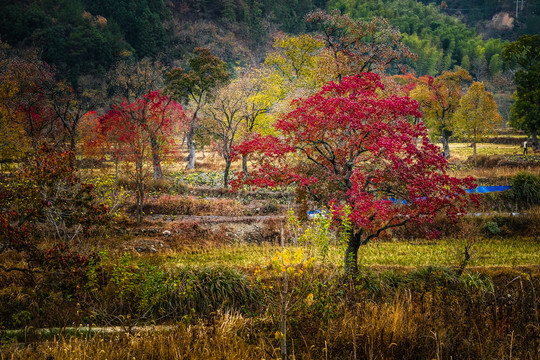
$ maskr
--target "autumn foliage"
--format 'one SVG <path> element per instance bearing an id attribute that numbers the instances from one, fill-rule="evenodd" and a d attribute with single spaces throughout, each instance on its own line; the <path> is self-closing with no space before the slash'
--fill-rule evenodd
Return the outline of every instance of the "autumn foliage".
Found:
<path id="1" fill-rule="evenodd" d="M 275 125 L 283 136 L 260 136 L 237 147 L 237 155 L 250 155 L 257 159 L 255 171 L 247 178 L 239 174 L 234 186 L 251 185 L 262 187 L 294 184 L 319 203 L 333 208 L 337 217 L 347 204 L 351 210 L 350 216 L 353 226 L 350 235 L 346 257 L 348 268 L 356 268 L 358 247 L 380 235 L 383 231 L 412 222 L 420 224 L 431 222 L 437 213 L 444 209 L 449 217 L 454 218 L 463 212 L 468 200 L 465 189 L 474 186 L 471 178 L 461 180 L 450 176 L 446 173 L 447 163 L 437 147 L 430 142 L 424 125 L 412 125 L 409 118 L 420 117 L 416 100 L 396 95 L 385 96 L 384 87 L 377 74 L 365 73 L 359 76 L 347 77 L 339 84 L 332 82 L 325 86 L 323 90 L 307 98 L 294 101 L 294 109 L 280 118 Z"/>
<path id="2" fill-rule="evenodd" d="M 0 266 L 2 270 L 10 271 L 17 270 L 30 273 L 35 269 L 63 270 L 71 274 L 86 264 L 88 259 L 75 249 L 74 243 L 90 234 L 93 229 L 107 224 L 109 220 L 107 207 L 99 201 L 94 192 L 94 187 L 90 184 L 85 183 L 75 174 L 74 162 L 75 156 L 73 152 L 59 152 L 46 145 L 42 145 L 36 153 L 29 157 L 17 175 L 17 181 L 0 182 L 0 201 L 3 207 L 0 217 L 0 254 L 7 252 L 15 252 L 21 254 L 24 261 L 24 265 L 11 267 Z"/>
<path id="3" fill-rule="evenodd" d="M 93 137 L 87 141 L 87 147 L 105 157 L 109 156 L 113 160 L 122 162 L 126 172 L 132 176 L 136 185 L 136 192 L 138 215 L 138 221 L 142 220 L 142 205 L 144 197 L 144 182 L 148 175 L 153 172 L 155 180 L 162 177 L 161 162 L 170 152 L 174 143 L 173 134 L 182 126 L 185 116 L 182 106 L 167 96 L 157 91 L 153 91 L 130 103 L 125 101 L 120 105 L 114 106 L 113 110 L 98 118 L 93 131 Z"/>
<path id="4" fill-rule="evenodd" d="M 430 130 L 432 130 L 435 134 L 440 135 L 444 154 L 447 159 L 450 155 L 449 139 L 454 130 L 453 117 L 454 113 L 458 109 L 463 92 L 463 84 L 471 80 L 471 77 L 467 71 L 463 69 L 459 69 L 453 72 L 445 71 L 440 75 L 435 78 L 428 76 L 423 76 L 419 78 L 416 87 L 410 92 L 410 96 L 416 99 L 420 104 L 423 115 L 423 120 Z"/>

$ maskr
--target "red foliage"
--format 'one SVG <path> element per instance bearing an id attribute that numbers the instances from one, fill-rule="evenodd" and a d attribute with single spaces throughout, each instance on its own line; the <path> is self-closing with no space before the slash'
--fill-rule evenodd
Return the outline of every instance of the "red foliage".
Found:
<path id="1" fill-rule="evenodd" d="M 158 140 L 160 145 L 160 151 L 165 152 L 169 150 L 173 141 L 172 136 L 174 128 L 185 118 L 182 106 L 173 100 L 157 91 L 153 91 L 129 104 L 125 100 L 120 106 L 114 106 L 112 110 L 99 118 L 96 130 L 97 137 L 92 140 L 89 145 L 96 147 L 106 147 L 114 156 L 127 161 L 137 161 L 146 155 L 144 150 L 151 149 L 151 138 Z"/>
<path id="2" fill-rule="evenodd" d="M 12 104 L 16 113 L 23 123 L 26 135 L 32 139 L 33 144 L 36 148 L 44 140 L 58 138 L 62 130 L 62 125 L 58 122 L 45 90 L 55 85 L 54 74 L 49 65 L 35 58 L 23 59 L 15 57 L 6 62 L 5 76 L 2 77 L 2 81 L 13 82 L 17 90 L 16 95 Z"/>
<path id="3" fill-rule="evenodd" d="M 161 176 L 161 160 L 163 156 L 168 154 L 174 141 L 173 135 L 175 130 L 186 123 L 186 117 L 181 105 L 167 96 L 162 94 L 158 91 L 153 91 L 129 104 L 125 101 L 119 106 L 114 106 L 113 110 L 100 117 L 93 132 L 95 136 L 87 144 L 90 148 L 99 149 L 103 155 L 110 155 L 116 161 L 123 160 L 126 169 L 134 179 L 136 187 L 137 205 L 137 221 L 142 221 L 142 205 L 144 197 L 144 180 L 150 172 L 150 167 L 146 166 L 151 163 L 156 180 Z"/>
<path id="4" fill-rule="evenodd" d="M 250 177 L 244 179 L 241 173 L 237 174 L 239 179 L 232 184 L 237 188 L 243 184 L 259 186 L 270 186 L 296 184 L 318 201 L 334 208 L 338 216 L 345 203 L 351 207 L 351 217 L 354 227 L 351 240 L 355 257 L 358 246 L 377 236 L 384 230 L 411 222 L 422 223 L 431 222 L 438 211 L 445 209 L 449 217 L 455 218 L 462 213 L 467 202 L 466 189 L 474 186 L 472 177 L 461 180 L 447 175 L 447 163 L 436 146 L 430 143 L 425 127 L 421 124 L 413 125 L 408 119 L 420 116 L 417 101 L 396 95 L 384 96 L 384 88 L 378 76 L 372 73 L 364 73 L 359 76 L 347 77 L 339 84 L 331 82 L 319 92 L 307 98 L 294 101 L 295 109 L 282 117 L 276 122 L 276 128 L 284 135 L 280 137 L 260 136 L 235 148 L 237 155 L 260 154 L 257 167 Z"/>
<path id="5" fill-rule="evenodd" d="M 108 209 L 95 198 L 92 185 L 83 183 L 75 174 L 74 163 L 75 155 L 71 152 L 55 152 L 50 146 L 42 145 L 36 154 L 30 157 L 16 177 L 10 182 L 0 182 L 0 203 L 3 210 L 0 214 L 0 252 L 14 251 L 22 254 L 27 266 L 23 268 L 6 268 L 0 265 L 1 270 L 18 270 L 28 272 L 36 268 L 63 270 L 72 275 L 74 271 L 81 274 L 81 269 L 89 262 L 87 257 L 77 253 L 71 243 L 75 238 L 86 235 L 93 227 L 105 225 L 108 221 Z M 47 239 L 51 245 L 47 247 L 40 244 Z"/>

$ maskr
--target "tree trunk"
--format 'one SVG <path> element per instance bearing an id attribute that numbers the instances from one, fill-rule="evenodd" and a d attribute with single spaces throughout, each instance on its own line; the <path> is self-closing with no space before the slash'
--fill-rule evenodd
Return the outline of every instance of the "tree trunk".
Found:
<path id="1" fill-rule="evenodd" d="M 228 187 L 229 179 L 229 175 L 231 163 L 231 159 L 229 155 L 228 157 L 224 157 L 226 162 L 224 173 L 224 187 L 226 188 Z"/>
<path id="2" fill-rule="evenodd" d="M 194 169 L 195 167 L 195 153 L 196 147 L 195 149 L 194 134 L 194 130 L 193 125 L 190 129 L 186 138 L 188 149 L 189 155 L 188 153 L 187 164 L 187 169 Z"/>
<path id="3" fill-rule="evenodd" d="M 475 169 L 477 166 L 477 146 L 476 142 L 473 142 L 473 156 L 475 165 Z"/>
<path id="4" fill-rule="evenodd" d="M 71 152 L 76 153 L 76 134 L 72 133 L 70 133 L 70 151 L 73 151 Z"/>
<path id="5" fill-rule="evenodd" d="M 443 152 L 445 159 L 448 159 L 450 157 L 449 140 L 449 132 L 448 132 L 445 130 L 443 130 L 441 136 L 441 140 L 443 147 Z"/>
<path id="6" fill-rule="evenodd" d="M 142 221 L 143 215 L 143 205 L 144 191 L 144 187 L 142 183 L 138 185 L 136 195 L 136 220 L 138 225 L 140 225 Z"/>
<path id="7" fill-rule="evenodd" d="M 144 188 L 144 183 L 142 174 L 143 172 L 142 164 L 142 160 L 138 160 L 136 166 L 136 183 L 137 181 L 136 188 L 136 218 L 137 224 L 141 224 L 143 215 Z"/>
<path id="8" fill-rule="evenodd" d="M 150 140 L 151 142 L 152 155 L 153 169 L 153 174 L 154 180 L 159 180 L 163 178 L 163 174 L 162 172 L 160 155 L 159 150 L 159 144 L 157 140 L 153 135 Z"/>
<path id="9" fill-rule="evenodd" d="M 242 157 L 242 170 L 245 177 L 249 176 L 248 175 L 247 161 L 247 157 L 248 156 L 244 155 Z"/>
<path id="10" fill-rule="evenodd" d="M 354 274 L 358 272 L 358 253 L 360 246 L 362 243 L 361 239 L 362 235 L 362 231 L 356 232 L 351 228 L 350 232 L 348 245 L 345 252 L 345 259 L 344 257 L 345 265 L 345 272 L 348 274 Z"/>
<path id="11" fill-rule="evenodd" d="M 287 302 L 288 292 L 288 284 L 287 273 L 286 269 L 283 273 L 283 277 L 284 289 L 281 295 L 281 299 L 280 330 L 281 334 L 280 343 L 280 352 L 282 360 L 288 360 L 287 347 L 287 311 L 288 306 Z"/>
<path id="12" fill-rule="evenodd" d="M 539 149 L 539 146 L 537 134 L 537 130 L 536 128 L 532 128 L 531 130 L 532 142 L 533 151 L 535 151 Z"/>

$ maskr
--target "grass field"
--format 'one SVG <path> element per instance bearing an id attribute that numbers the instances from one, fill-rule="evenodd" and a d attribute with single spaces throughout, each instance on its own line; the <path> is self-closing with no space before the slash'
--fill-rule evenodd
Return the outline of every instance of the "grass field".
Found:
<path id="1" fill-rule="evenodd" d="M 477 143 L 477 155 L 520 155 L 523 153 L 523 149 L 520 146 L 516 145 L 490 144 L 492 143 Z M 450 143 L 450 156 L 463 160 L 465 160 L 471 156 L 473 156 L 473 149 L 470 143 Z"/>
<path id="2" fill-rule="evenodd" d="M 373 242 L 361 247 L 359 254 L 359 260 L 363 266 L 371 267 L 376 266 L 414 268 L 428 266 L 444 266 L 451 267 L 460 263 L 462 259 L 464 240 L 454 239 L 445 239 L 434 241 L 422 241 L 417 243 L 404 241 L 380 242 Z M 269 265 L 271 259 L 280 248 L 279 246 L 238 244 L 197 250 L 191 249 L 184 252 L 173 252 L 167 255 L 166 264 L 172 266 L 176 265 L 189 266 L 206 266 L 210 265 L 251 269 L 257 267 Z M 500 239 L 480 239 L 475 242 L 471 251 L 470 266 L 479 267 L 502 267 L 540 265 L 540 238 L 519 238 L 507 239 Z M 343 248 L 332 247 L 328 255 L 327 262 L 336 266 L 341 266 L 343 262 Z M 313 255 L 318 256 L 314 249 Z"/>

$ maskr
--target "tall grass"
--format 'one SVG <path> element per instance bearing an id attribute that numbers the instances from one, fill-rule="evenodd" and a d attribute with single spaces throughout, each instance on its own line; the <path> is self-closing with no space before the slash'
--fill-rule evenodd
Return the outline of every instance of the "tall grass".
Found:
<path id="1" fill-rule="evenodd" d="M 537 291 L 540 279 L 537 275 L 511 270 L 491 272 L 493 283 L 487 275 L 471 273 L 461 277 L 448 269 L 440 267 L 428 267 L 409 272 L 395 272 L 373 273 L 364 270 L 357 278 L 338 277 L 328 278 L 322 273 L 316 277 L 308 276 L 313 292 L 310 301 L 303 301 L 288 314 L 288 346 L 290 359 L 510 359 L 537 359 L 539 354 Z M 114 359 L 279 359 L 279 314 L 263 303 L 262 311 L 255 314 L 216 311 L 213 315 L 195 322 L 185 322 L 163 329 L 149 327 L 141 331 L 89 334 L 81 338 L 67 335 L 26 345 L 5 345 L 1 350 L 4 359 Z"/>
<path id="2" fill-rule="evenodd" d="M 7 347 L 3 349 L 4 359 L 14 359 L 41 360 L 45 359 L 64 360 L 128 360 L 135 359 L 139 360 L 198 359 L 238 359 L 262 359 L 268 356 L 267 351 L 273 352 L 263 338 L 249 339 L 250 320 L 236 314 L 226 313 L 217 317 L 213 324 L 181 325 L 169 330 L 153 330 L 150 326 L 147 330 L 131 333 L 123 332 L 111 334 L 99 334 L 83 338 L 73 337 L 61 337 L 27 347 Z"/>
<path id="3" fill-rule="evenodd" d="M 477 143 L 477 155 L 506 155 L 521 154 L 523 150 L 519 145 L 509 145 L 486 143 Z M 473 149 L 470 145 L 470 143 L 450 143 L 450 153 L 452 157 L 464 160 L 473 155 Z"/>

